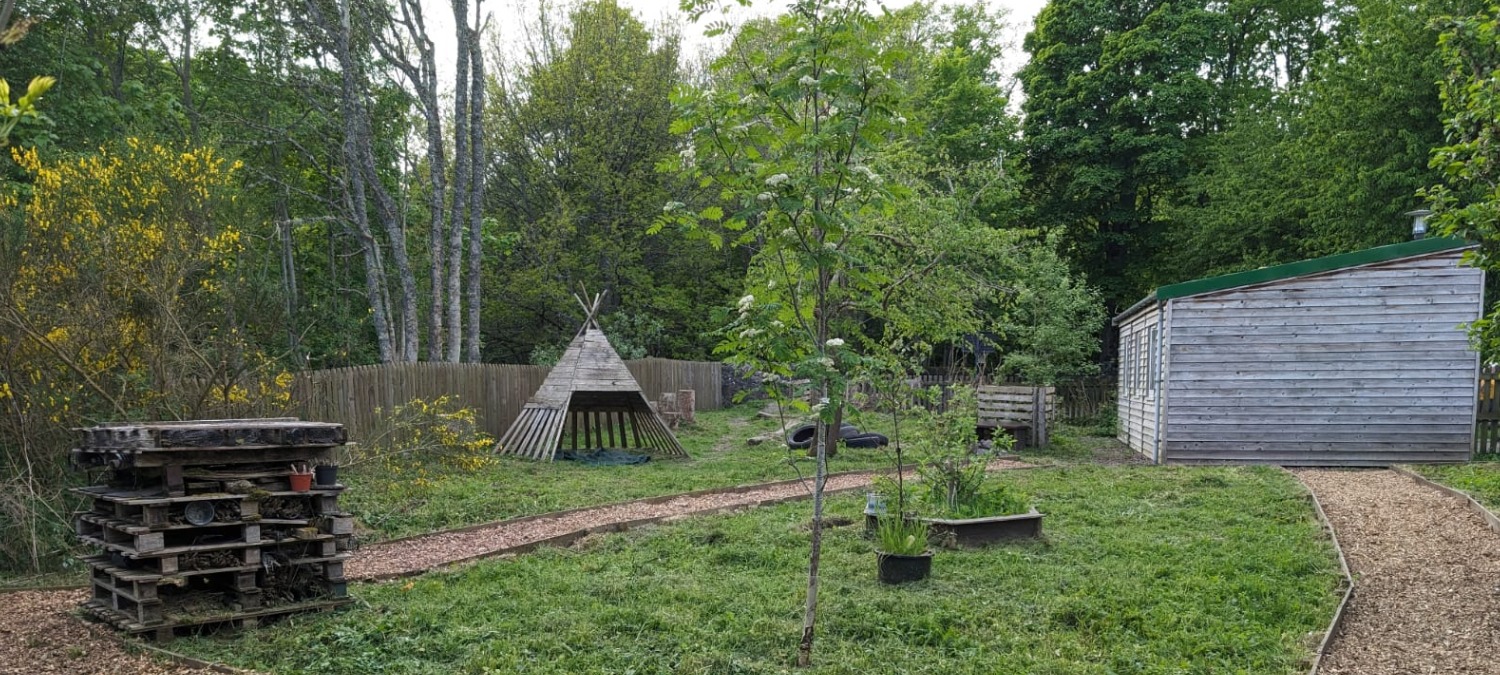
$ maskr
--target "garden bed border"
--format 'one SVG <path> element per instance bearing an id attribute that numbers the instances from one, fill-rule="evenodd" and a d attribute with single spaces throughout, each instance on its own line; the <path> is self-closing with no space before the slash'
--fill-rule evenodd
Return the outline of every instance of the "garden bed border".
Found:
<path id="1" fill-rule="evenodd" d="M 1472 510 L 1479 514 L 1491 531 L 1500 534 L 1500 517 L 1486 507 L 1479 501 L 1466 491 L 1443 484 L 1421 475 L 1404 467 L 1394 465 L 1389 468 L 1395 472 L 1411 479 L 1417 483 L 1431 488 L 1466 502 Z"/>
<path id="2" fill-rule="evenodd" d="M 1353 596 L 1356 584 L 1336 531 L 1314 490 L 1300 479 L 1294 472 L 1282 467 L 1285 472 L 1302 485 L 1313 506 L 1318 519 L 1323 529 L 1328 533 L 1337 556 L 1344 587 L 1344 593 L 1332 618 L 1317 648 L 1307 675 L 1318 675 L 1323 659 L 1339 632 L 1347 607 Z"/>

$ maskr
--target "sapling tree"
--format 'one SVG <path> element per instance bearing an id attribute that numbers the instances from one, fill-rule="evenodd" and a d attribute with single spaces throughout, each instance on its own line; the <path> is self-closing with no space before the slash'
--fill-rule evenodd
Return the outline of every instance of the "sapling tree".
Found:
<path id="1" fill-rule="evenodd" d="M 684 89 L 674 98 L 680 114 L 672 130 L 687 137 L 684 149 L 666 165 L 717 191 L 720 203 L 692 214 L 680 202 L 669 203 L 655 229 L 673 225 L 720 246 L 727 243 L 755 248 L 751 277 L 764 283 L 742 298 L 720 350 L 777 377 L 809 379 L 814 385 L 812 410 L 821 424 L 814 445 L 813 513 L 806 603 L 797 664 L 810 666 L 816 614 L 827 459 L 837 441 L 847 375 L 859 358 L 850 340 L 835 331 L 847 325 L 859 302 L 886 281 L 862 266 L 853 254 L 868 244 L 867 218 L 887 210 L 896 194 L 871 167 L 872 158 L 903 121 L 898 117 L 899 87 L 890 74 L 902 56 L 894 49 L 883 49 L 879 23 L 859 0 L 799 0 L 771 25 L 755 24 L 741 30 L 727 53 L 712 65 L 720 88 Z M 684 0 L 683 7 L 696 20 L 714 6 L 714 0 Z M 708 33 L 723 34 L 728 26 L 714 22 Z"/>

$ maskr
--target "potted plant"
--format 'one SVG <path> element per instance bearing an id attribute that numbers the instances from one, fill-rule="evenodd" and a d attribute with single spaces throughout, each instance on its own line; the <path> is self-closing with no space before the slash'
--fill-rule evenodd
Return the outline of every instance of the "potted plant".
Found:
<path id="1" fill-rule="evenodd" d="M 923 579 L 930 575 L 933 554 L 928 548 L 928 525 L 925 521 L 891 515 L 879 518 L 876 530 L 878 580 L 884 583 L 896 584 Z"/>
<path id="2" fill-rule="evenodd" d="M 337 485 L 337 475 L 339 466 L 336 460 L 331 459 L 321 458 L 312 461 L 315 479 L 314 484 L 321 487 L 333 487 Z"/>
<path id="3" fill-rule="evenodd" d="M 305 462 L 299 462 L 291 464 L 291 472 L 289 476 L 290 490 L 296 492 L 305 492 L 310 490 L 313 477 L 313 472 Z"/>

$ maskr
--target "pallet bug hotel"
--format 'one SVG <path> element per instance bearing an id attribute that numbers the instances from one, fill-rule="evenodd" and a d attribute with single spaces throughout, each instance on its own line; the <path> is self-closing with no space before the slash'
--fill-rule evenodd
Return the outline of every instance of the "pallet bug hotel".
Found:
<path id="1" fill-rule="evenodd" d="M 166 641 L 179 629 L 228 625 L 251 629 L 264 619 L 301 611 L 329 609 L 349 602 L 343 568 L 353 528 L 352 518 L 337 507 L 342 485 L 310 485 L 309 466 L 332 463 L 336 450 L 347 441 L 343 425 L 279 418 L 104 425 L 81 430 L 81 446 L 72 451 L 73 464 L 104 483 L 73 490 L 88 499 L 89 510 L 76 514 L 77 536 L 101 553 L 81 558 L 91 571 L 92 597 L 84 605 L 91 614 L 127 633 L 144 633 Z"/>

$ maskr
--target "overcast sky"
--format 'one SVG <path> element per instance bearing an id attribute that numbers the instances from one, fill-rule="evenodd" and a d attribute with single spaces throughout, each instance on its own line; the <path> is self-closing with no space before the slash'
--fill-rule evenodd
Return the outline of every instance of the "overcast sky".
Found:
<path id="1" fill-rule="evenodd" d="M 451 91 L 455 46 L 452 6 L 449 0 L 423 0 L 429 31 L 437 49 L 438 67 L 445 91 Z M 497 31 L 503 44 L 514 44 L 519 38 L 519 27 L 522 17 L 535 18 L 539 0 L 484 0 L 484 10 L 488 13 L 491 27 Z M 1013 26 L 1012 43 L 1018 46 L 1008 54 L 1003 67 L 1011 74 L 1022 65 L 1024 55 L 1019 50 L 1020 37 L 1030 30 L 1035 17 L 1047 0 L 989 0 L 992 8 L 1006 8 L 1009 12 L 1008 20 Z M 639 18 L 649 24 L 672 20 L 682 21 L 677 0 L 618 0 L 621 5 L 633 9 Z M 741 21 L 747 17 L 778 14 L 790 4 L 785 0 L 755 0 L 751 8 L 738 8 L 729 15 L 730 21 Z M 702 36 L 703 28 L 698 25 L 682 25 L 686 59 L 690 59 L 710 45 L 710 41 Z M 893 9 L 911 4 L 913 0 L 887 0 L 886 6 Z M 561 5 L 569 0 L 552 0 Z"/>

